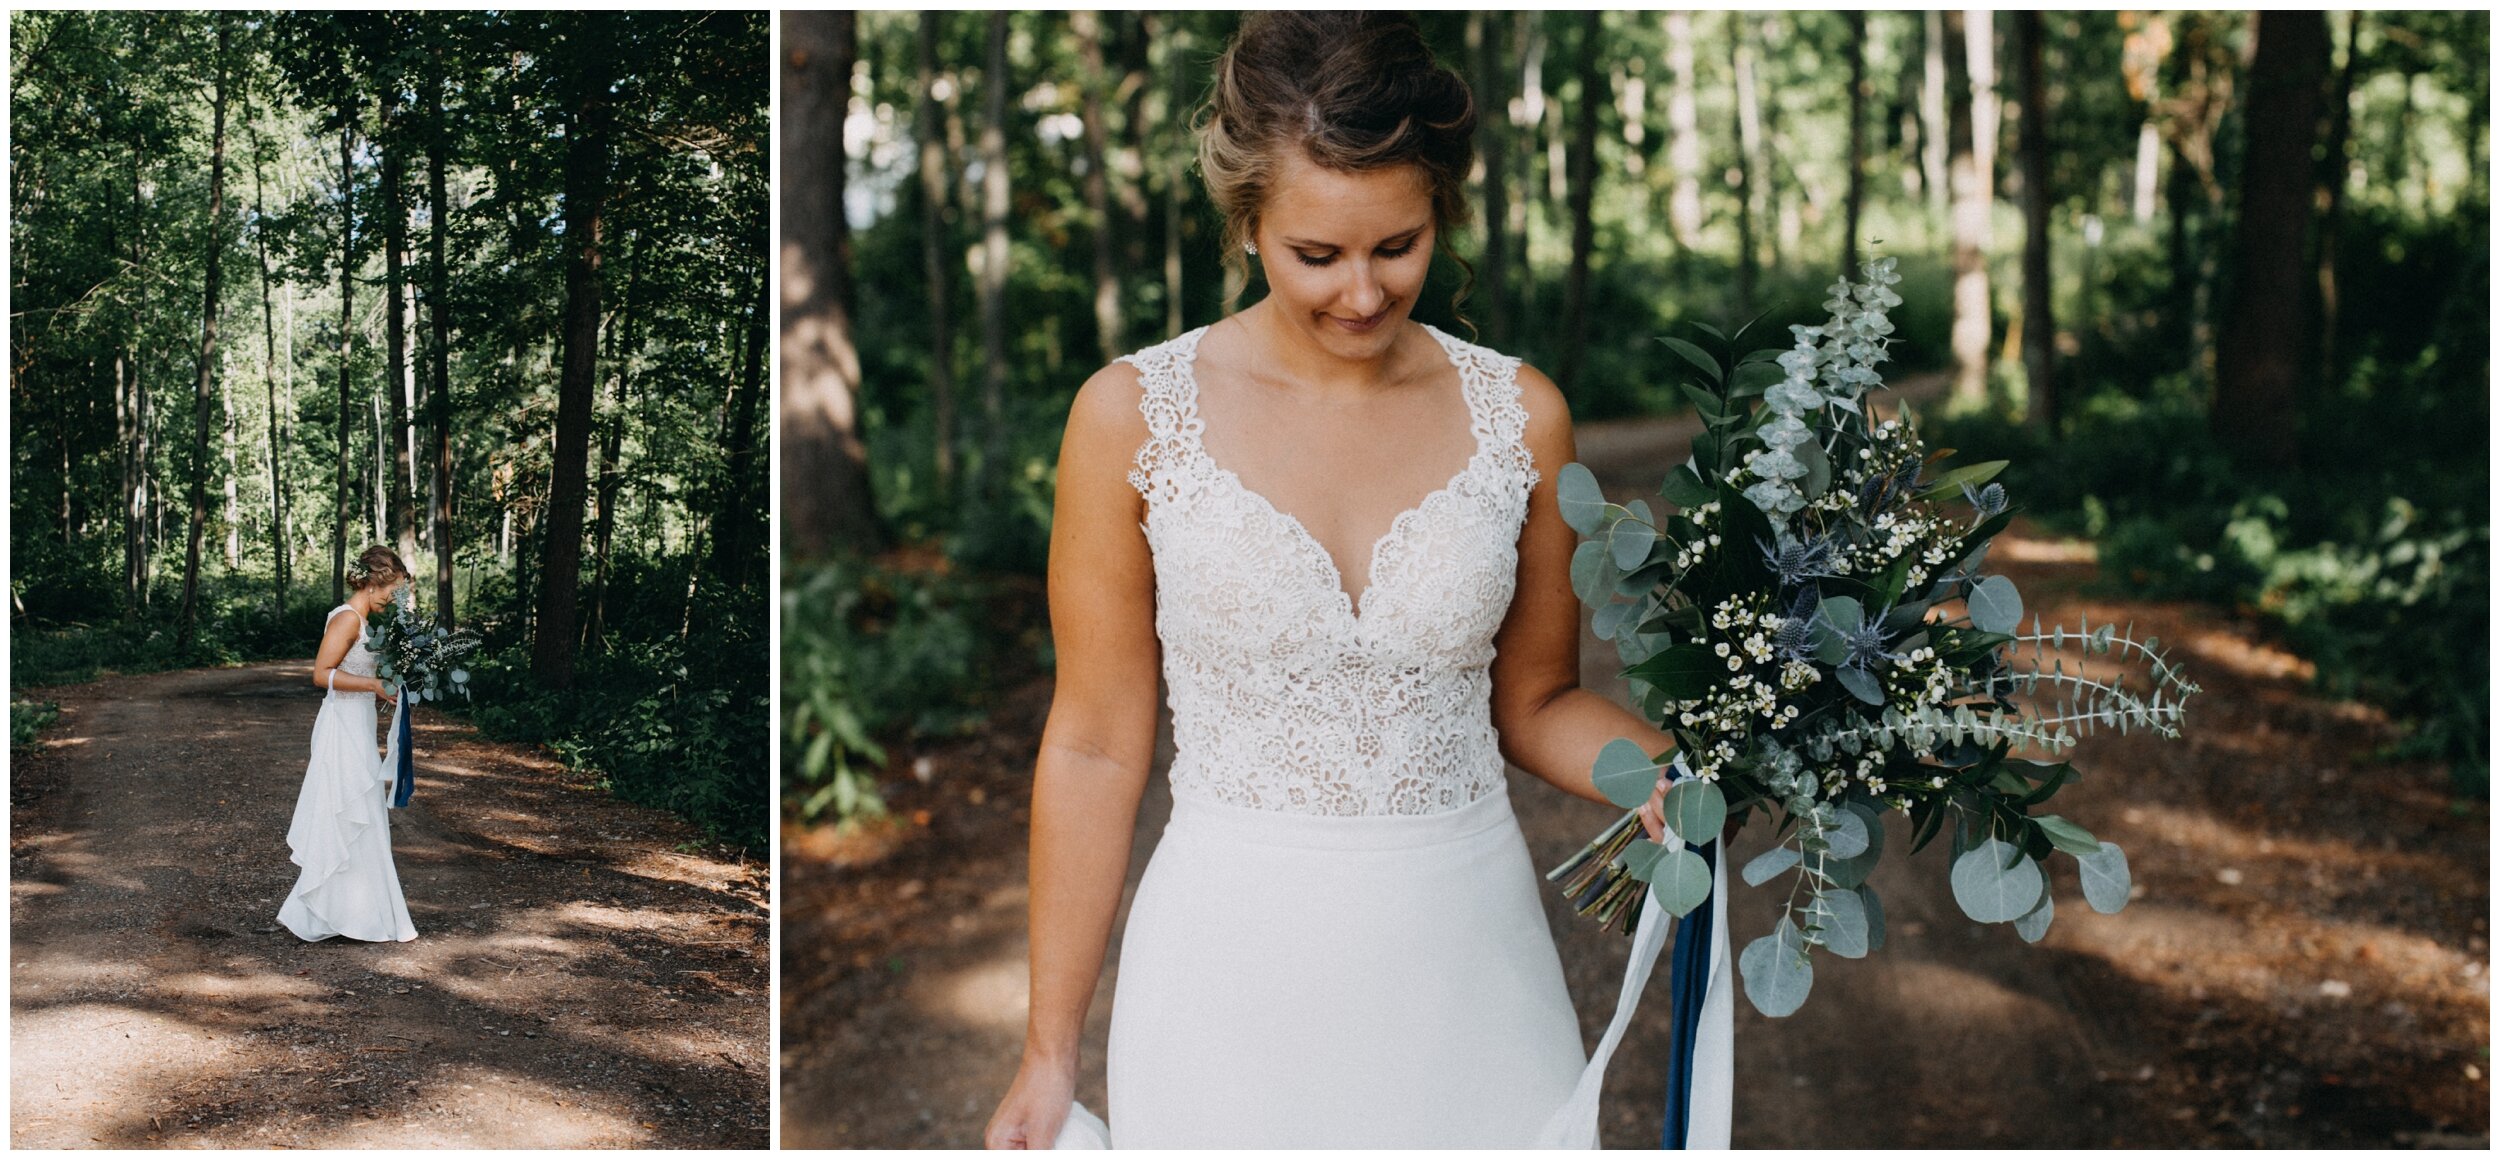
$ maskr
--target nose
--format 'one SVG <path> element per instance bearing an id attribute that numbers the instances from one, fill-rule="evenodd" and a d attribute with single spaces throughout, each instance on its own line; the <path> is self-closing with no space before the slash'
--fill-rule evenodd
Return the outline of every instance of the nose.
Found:
<path id="1" fill-rule="evenodd" d="M 1359 318 L 1368 318 L 1380 312 L 1387 302 L 1386 290 L 1371 262 L 1367 260 L 1349 264 L 1352 270 L 1352 282 L 1346 294 L 1346 306 Z"/>

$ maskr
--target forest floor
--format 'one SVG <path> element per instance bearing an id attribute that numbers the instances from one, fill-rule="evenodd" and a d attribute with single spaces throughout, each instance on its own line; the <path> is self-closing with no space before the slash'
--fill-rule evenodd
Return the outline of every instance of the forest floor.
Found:
<path id="1" fill-rule="evenodd" d="M 1990 556 L 2046 623 L 2117 622 L 2157 637 L 2201 687 L 2184 740 L 2105 734 L 2085 739 L 2072 756 L 2087 778 L 2062 792 L 2053 807 L 2128 851 L 2138 898 L 2116 916 L 2085 907 L 2069 860 L 2051 874 L 2058 918 L 2040 945 L 1965 919 L 1952 899 L 1941 846 L 1909 858 L 1905 822 L 1890 818 L 1891 851 L 1872 879 L 1888 911 L 1889 944 L 1863 961 L 1817 956 L 1815 992 L 1800 1013 L 1774 1021 L 1737 1002 L 1735 1144 L 1744 1147 L 2487 1147 L 2489 1138 L 2489 805 L 2453 799 L 2442 767 L 2382 758 L 2397 730 L 2375 709 L 2314 694 L 2310 665 L 2277 645 L 2258 617 L 2216 607 L 2134 598 L 2099 576 L 2094 549 L 2018 521 Z M 798 1147 L 973 1147 L 1015 1072 L 1026 1010 L 1025 866 L 1030 766 L 1051 690 L 1040 676 L 1008 694 L 977 734 L 892 749 L 888 824 L 784 831 L 783 1143 Z M 1656 981 L 1606 1079 L 1603 1136 L 1608 1147 L 1653 1147 L 1659 1133 L 1669 1013 Z M 1686 453 L 1692 425 L 1652 420 L 1584 426 L 1579 452 L 1617 502 L 1648 493 Z M 1592 1042 L 1611 1012 L 1629 940 L 1594 930 L 1549 895 L 1548 913 L 1585 1034 Z M 1557 864 L 1610 819 L 1607 811 L 1512 772 L 1512 800 L 1538 865 Z M 1103 1052 L 1117 969 L 1109 969 L 1090 1009 L 1079 1098 L 1104 1110 Z M 1735 886 L 1729 924 L 1738 947 L 1770 929 L 1784 878 L 1761 890 Z M 1130 892 L 1170 811 L 1168 785 L 1157 775 L 1140 816 Z M 1584 683 L 1624 697 L 1611 644 L 1585 639 Z M 1739 863 L 1767 844 L 1759 819 L 1732 843 Z M 1167 719 L 1157 768 L 1171 756 Z"/>
<path id="2" fill-rule="evenodd" d="M 720 855 L 681 819 L 616 800 L 534 748 L 491 742 L 435 711 L 417 714 L 417 791 L 410 807 L 392 812 L 394 857 L 419 938 L 409 943 L 301 942 L 273 918 L 297 875 L 285 841 L 320 696 L 303 661 L 132 676 L 19 693 L 61 705 L 40 749 L 11 754 L 11 1146 L 16 1147 L 765 1147 L 768 1140 L 768 883 L 763 863 Z"/>

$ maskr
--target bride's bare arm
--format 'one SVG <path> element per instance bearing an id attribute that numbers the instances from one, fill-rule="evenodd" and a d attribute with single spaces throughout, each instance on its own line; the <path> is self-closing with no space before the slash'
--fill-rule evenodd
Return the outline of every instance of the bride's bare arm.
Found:
<path id="1" fill-rule="evenodd" d="M 319 687 L 345 692 L 373 692 L 379 694 L 387 692 L 379 678 L 361 676 L 336 670 L 359 635 L 359 620 L 355 617 L 333 615 L 328 623 L 314 660 L 312 683 Z"/>
<path id="2" fill-rule="evenodd" d="M 1153 621 L 1155 596 L 1150 552 L 1142 531 L 1143 501 L 1126 477 L 1148 433 L 1138 405 L 1141 391 L 1135 369 L 1118 363 L 1094 375 L 1079 392 L 1068 420 L 1060 454 L 1048 573 L 1049 604 L 1056 659 L 1056 685 L 1033 776 L 1030 852 L 1030 1005 L 1023 1067 L 986 1133 L 990 1147 L 1049 1147 L 1071 1099 L 1085 1015 L 1101 972 L 1130 857 L 1136 812 L 1150 772 L 1157 718 L 1160 652 Z"/>
<path id="3" fill-rule="evenodd" d="M 1652 755 L 1673 747 L 1673 740 L 1630 710 L 1580 684 L 1581 606 L 1571 587 L 1568 568 L 1578 538 L 1562 518 L 1557 499 L 1557 474 L 1576 457 L 1568 410 L 1560 391 L 1543 374 L 1523 365 L 1519 374 L 1523 402 L 1529 415 L 1524 438 L 1539 474 L 1520 539 L 1516 593 L 1496 640 L 1497 655 L 1491 667 L 1493 718 L 1504 756 L 1516 766 L 1576 796 L 1604 802 L 1589 773 L 1600 750 L 1617 737 L 1633 740 Z M 1662 829 L 1658 794 L 1642 810 L 1652 839 Z"/>

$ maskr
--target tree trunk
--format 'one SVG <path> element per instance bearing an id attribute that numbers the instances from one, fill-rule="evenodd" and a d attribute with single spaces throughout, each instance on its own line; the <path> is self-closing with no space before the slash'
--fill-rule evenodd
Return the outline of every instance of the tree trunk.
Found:
<path id="1" fill-rule="evenodd" d="M 783 216 L 784 258 L 781 311 L 782 398 L 781 403 L 783 549 L 804 558 L 840 547 L 866 554 L 881 547 L 857 402 L 861 371 L 853 336 L 850 237 L 844 210 L 846 187 L 843 129 L 856 61 L 855 12 L 790 12 L 783 14 L 781 187 L 793 198 Z"/>
<path id="2" fill-rule="evenodd" d="M 143 342 L 144 297 L 132 306 L 127 339 L 115 357 L 117 444 L 120 452 L 124 541 L 123 622 L 135 625 L 142 607 L 147 580 L 147 509 L 144 473 L 148 434 L 144 420 L 142 364 L 138 352 Z M 133 134 L 130 176 L 132 226 L 129 260 L 133 269 L 145 269 L 143 184 L 144 136 Z"/>
<path id="3" fill-rule="evenodd" d="M 632 362 L 638 351 L 638 295 L 646 238 L 638 230 L 628 250 L 626 285 L 618 317 L 610 322 L 611 400 L 600 437 L 598 478 L 594 491 L 592 603 L 582 642 L 586 651 L 598 652 L 604 645 L 611 572 L 611 554 L 616 507 L 623 478 L 620 464 L 622 433 L 625 422 L 627 388 Z"/>
<path id="4" fill-rule="evenodd" d="M 1955 408 L 1974 409 L 1987 405 L 1989 352 L 1992 323 L 1987 258 L 1990 240 L 1989 219 L 1993 193 L 1990 171 L 1981 159 L 1973 96 L 1978 84 L 1969 67 L 1969 48 L 1977 39 L 1965 35 L 1964 14 L 1958 10 L 1943 13 L 1948 84 L 1948 164 L 1953 200 L 1954 313 L 1951 334 L 1954 374 L 1951 399 Z"/>
<path id="5" fill-rule="evenodd" d="M 1005 299 L 1009 258 L 1010 183 L 1005 141 L 1009 81 L 1007 52 L 1008 16 L 995 10 L 989 16 L 983 78 L 984 116 L 981 131 L 983 240 L 979 290 L 984 359 L 983 402 L 985 428 L 975 494 L 984 500 L 991 499 L 1005 478 L 1007 354 Z"/>
<path id="6" fill-rule="evenodd" d="M 1077 41 L 1082 75 L 1080 104 L 1085 168 L 1082 190 L 1092 228 L 1093 310 L 1101 359 L 1107 363 L 1126 352 L 1122 313 L 1122 288 L 1115 258 L 1116 232 L 1111 214 L 1103 104 L 1108 81 L 1102 46 L 1100 22 L 1095 11 L 1081 10 L 1069 13 L 1070 27 Z"/>
<path id="7" fill-rule="evenodd" d="M 441 46 L 437 43 L 425 90 L 428 131 L 430 284 L 425 302 L 432 340 L 431 381 L 426 396 L 432 427 L 431 539 L 435 570 L 436 622 L 447 627 L 454 623 L 454 573 L 456 550 L 452 508 L 453 468 L 450 434 L 453 412 L 448 367 L 450 356 L 450 302 L 447 236 L 451 221 L 446 176 L 449 163 L 450 131 L 442 111 L 441 90 L 445 65 Z"/>
<path id="8" fill-rule="evenodd" d="M 255 126 L 252 134 L 254 234 L 259 267 L 261 297 L 264 310 L 265 366 L 264 382 L 268 404 L 268 477 L 273 519 L 270 534 L 273 568 L 274 597 L 273 616 L 284 616 L 291 551 L 288 543 L 284 475 L 282 467 L 278 380 L 282 371 L 291 376 L 292 348 L 290 343 L 287 359 L 283 364 L 278 355 L 277 331 L 272 300 L 264 192 L 262 143 Z"/>
<path id="9" fill-rule="evenodd" d="M 1477 123 L 1477 154 L 1483 168 L 1482 199 L 1484 228 L 1479 265 L 1479 284 L 1483 292 L 1484 333 L 1493 346 L 1506 348 L 1511 339 L 1508 210 L 1508 148 L 1505 127 L 1507 101 L 1504 95 L 1506 72 L 1501 60 L 1501 22 L 1482 11 L 1470 11 L 1466 27 L 1479 112 Z"/>
<path id="10" fill-rule="evenodd" d="M 230 574 L 241 567 L 241 537 L 242 518 L 239 506 L 235 400 L 232 392 L 220 390 L 218 394 L 221 414 L 221 436 L 224 466 L 222 483 L 224 494 L 221 521 L 224 526 L 223 557 L 226 571 Z"/>
<path id="11" fill-rule="evenodd" d="M 2305 260 L 2315 184 L 2311 151 L 2316 142 L 2328 46 L 2322 12 L 2262 12 L 2256 18 L 2245 131 L 2246 139 L 2229 306 L 2218 335 L 2215 397 L 2210 419 L 2216 438 L 2241 461 L 2273 469 L 2289 469 L 2296 461 L 2297 414 L 2309 321 Z"/>
<path id="12" fill-rule="evenodd" d="M 2329 122 L 2319 178 L 2318 277 L 2318 360 L 2322 381 L 2331 382 L 2338 380 L 2340 298 L 2337 268 L 2348 178 L 2352 88 L 2361 62 L 2358 37 L 2359 11 L 2346 12 L 2344 33 L 2345 59 L 2338 71 L 2327 111 Z"/>
<path id="13" fill-rule="evenodd" d="M 729 413 L 727 480 L 722 505 L 715 518 L 713 573 L 733 587 L 744 588 L 760 583 L 766 517 L 759 500 L 764 480 L 756 426 L 761 400 L 768 389 L 763 370 L 763 353 L 769 342 L 764 304 L 763 271 L 757 271 L 757 284 L 747 314 L 742 370 L 734 404 L 726 408 Z"/>
<path id="14" fill-rule="evenodd" d="M 1839 267 L 1842 278 L 1855 279 L 1859 267 L 1861 222 L 1864 200 L 1866 143 L 1867 63 L 1867 14 L 1860 9 L 1848 13 L 1850 78 L 1849 87 L 1849 152 L 1844 217 L 1844 244 Z"/>
<path id="15" fill-rule="evenodd" d="M 1698 116 L 1696 60 L 1691 12 L 1673 11 L 1666 14 L 1667 63 L 1673 75 L 1668 107 L 1670 164 L 1675 174 L 1670 203 L 1669 222 L 1680 260 L 1687 260 L 1698 243 L 1704 220 L 1701 185 L 1704 156 Z"/>
<path id="16" fill-rule="evenodd" d="M 919 15 L 917 35 L 918 67 L 915 86 L 915 129 L 921 197 L 922 253 L 929 328 L 930 362 L 929 386 L 933 411 L 936 484 L 941 496 L 952 496 L 956 477 L 956 407 L 951 319 L 951 262 L 945 214 L 950 189 L 946 174 L 950 161 L 943 134 L 943 108 L 935 91 L 941 14 L 924 9 Z"/>
<path id="17" fill-rule="evenodd" d="M 352 345 L 353 331 L 352 296 L 354 283 L 353 196 L 354 110 L 342 109 L 342 119 L 347 122 L 341 133 L 341 205 L 340 212 L 341 262 L 337 397 L 332 586 L 334 603 L 345 602 L 345 564 L 352 497 L 351 486 Z"/>
<path id="18" fill-rule="evenodd" d="M 1744 20 L 1733 12 L 1727 18 L 1733 57 L 1736 133 L 1739 145 L 1737 169 L 1738 205 L 1737 301 L 1739 313 L 1749 316 L 1754 312 L 1757 271 L 1756 233 L 1760 217 L 1760 187 L 1768 180 L 1761 163 L 1762 127 L 1756 72 L 1756 54 Z"/>
<path id="19" fill-rule="evenodd" d="M 563 333 L 564 349 L 540 584 L 541 597 L 532 655 L 532 677 L 547 688 L 569 688 L 577 653 L 577 620 L 583 527 L 588 487 L 588 457 L 595 402 L 602 285 L 602 238 L 609 179 L 610 85 L 607 56 L 584 47 L 572 49 L 573 108 L 567 124 L 563 184 L 564 235 L 568 256 Z"/>
<path id="20" fill-rule="evenodd" d="M 2031 426 L 2054 432 L 2058 426 L 2060 398 L 2055 379 L 2055 328 L 2053 316 L 2049 226 L 2051 206 L 2048 112 L 2042 59 L 2044 34 L 2042 15 L 2034 9 L 2014 14 L 2022 87 L 2022 101 L 2019 133 L 2026 237 L 2023 264 L 2024 302 L 2022 328 L 2027 390 L 2026 419 Z"/>
<path id="21" fill-rule="evenodd" d="M 388 401 L 389 473 L 385 495 L 393 541 L 403 561 L 415 555 L 415 515 L 411 482 L 413 474 L 410 415 L 405 392 L 410 379 L 408 353 L 406 253 L 407 249 L 407 208 L 405 196 L 405 130 L 397 75 L 387 69 L 380 87 L 379 118 L 380 176 L 384 219 L 387 373 L 385 392 Z"/>
<path id="22" fill-rule="evenodd" d="M 1945 13 L 1936 9 L 1924 12 L 1924 64 L 1921 93 L 1922 180 L 1927 192 L 1931 219 L 1945 219 L 1949 214 L 1951 191 L 1949 172 L 1953 114 L 1948 92 L 1954 50 L 1948 48 Z"/>
<path id="23" fill-rule="evenodd" d="M 1161 151 L 1166 159 L 1163 269 L 1166 307 L 1166 339 L 1180 337 L 1185 321 L 1182 227 L 1192 183 L 1188 176 L 1190 150 L 1185 109 L 1189 108 L 1188 59 L 1189 32 L 1175 16 L 1163 50 L 1168 75 L 1165 114 L 1171 137 Z"/>
<path id="24" fill-rule="evenodd" d="M 217 26 L 212 107 L 212 143 L 201 334 L 194 399 L 194 424 L 184 582 L 176 651 L 188 656 L 196 639 L 201 543 L 208 516 L 206 485 L 210 470 L 209 437 L 212 411 L 217 408 L 217 331 L 223 235 L 223 176 L 230 27 L 225 16 L 216 17 Z"/>
<path id="25" fill-rule="evenodd" d="M 1602 34 L 1602 12 L 1590 8 L 1581 13 L 1581 41 L 1577 64 L 1580 99 L 1574 112 L 1569 163 L 1568 211 L 1571 223 L 1571 259 L 1566 275 L 1564 317 L 1567 333 L 1559 385 L 1567 397 L 1575 397 L 1585 360 L 1588 335 L 1588 286 L 1593 250 L 1593 196 L 1597 175 L 1595 156 L 1599 110 L 1607 103 L 1604 78 L 1598 66 Z"/>

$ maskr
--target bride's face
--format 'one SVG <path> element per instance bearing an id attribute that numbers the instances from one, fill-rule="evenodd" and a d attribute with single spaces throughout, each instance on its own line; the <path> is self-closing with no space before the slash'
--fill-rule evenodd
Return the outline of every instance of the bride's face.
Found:
<path id="1" fill-rule="evenodd" d="M 1426 280 L 1436 235 L 1428 176 L 1413 165 L 1345 173 L 1321 167 L 1291 149 L 1277 169 L 1253 236 L 1277 317 L 1307 335 L 1322 348 L 1347 359 L 1374 359 L 1386 354 Z"/>

